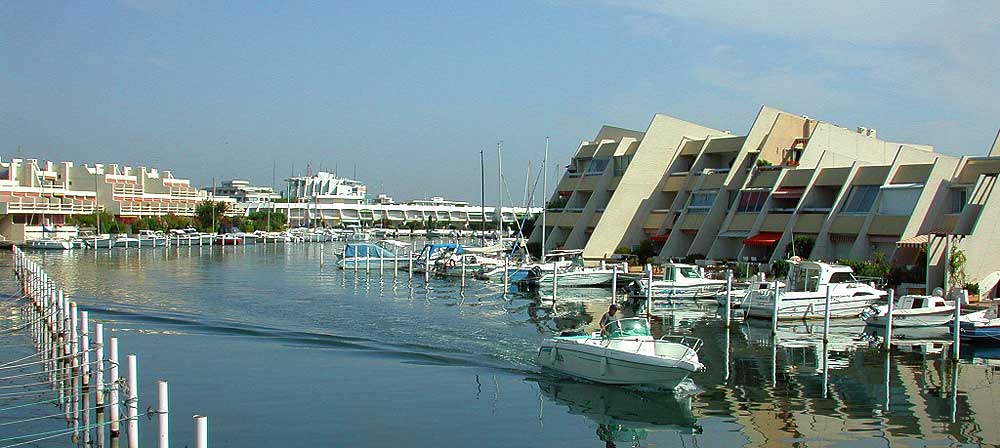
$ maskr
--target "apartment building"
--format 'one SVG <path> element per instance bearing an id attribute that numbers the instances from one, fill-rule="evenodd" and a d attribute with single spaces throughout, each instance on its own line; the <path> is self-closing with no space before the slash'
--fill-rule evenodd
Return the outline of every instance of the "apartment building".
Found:
<path id="1" fill-rule="evenodd" d="M 658 260 L 680 259 L 739 260 L 769 264 L 791 255 L 796 238 L 811 242 L 809 252 L 794 255 L 816 259 L 868 259 L 878 252 L 896 265 L 926 270 L 924 288 L 939 286 L 947 281 L 944 270 L 945 245 L 967 252 L 970 281 L 986 281 L 989 290 L 1000 280 L 1000 264 L 985 257 L 993 235 L 991 215 L 999 198 L 990 199 L 1000 166 L 1000 150 L 995 143 L 989 156 L 956 158 L 934 152 L 930 146 L 880 140 L 876 130 L 863 127 L 852 129 L 762 106 L 746 135 L 735 135 L 662 115 L 654 116 L 645 133 L 604 126 L 593 141 L 582 141 L 548 204 L 545 230 L 546 249 L 563 248 L 583 249 L 587 259 L 606 258 L 622 247 L 632 247 L 648 239 L 658 251 Z M 540 243 L 543 229 L 539 220 L 531 239 Z"/>
<path id="2" fill-rule="evenodd" d="M 187 179 L 176 179 L 171 172 L 142 167 L 136 168 L 114 164 L 76 165 L 72 162 L 55 162 L 16 158 L 6 162 L 0 161 L 0 234 L 3 238 L 17 242 L 44 237 L 71 237 L 76 235 L 78 228 L 66 225 L 66 216 L 78 214 L 93 214 L 100 209 L 124 221 L 139 217 L 172 214 L 183 216 L 193 216 L 198 203 L 207 199 L 207 194 L 192 187 Z"/>

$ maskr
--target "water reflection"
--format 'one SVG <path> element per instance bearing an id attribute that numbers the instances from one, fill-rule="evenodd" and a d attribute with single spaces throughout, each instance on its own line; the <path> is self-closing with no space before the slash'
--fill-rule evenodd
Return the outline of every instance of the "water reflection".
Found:
<path id="1" fill-rule="evenodd" d="M 651 432 L 659 431 L 689 434 L 702 432 L 691 409 L 692 396 L 661 391 L 645 391 L 616 386 L 610 386 L 578 382 L 571 379 L 528 378 L 538 383 L 541 394 L 560 405 L 565 406 L 570 414 L 585 416 L 597 425 L 596 435 L 610 447 L 622 442 L 632 446 L 638 446 L 639 442 L 648 439 Z"/>

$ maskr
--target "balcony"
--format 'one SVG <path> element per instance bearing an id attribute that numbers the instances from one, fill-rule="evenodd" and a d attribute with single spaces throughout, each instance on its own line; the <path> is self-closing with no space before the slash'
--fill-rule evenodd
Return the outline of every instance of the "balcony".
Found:
<path id="1" fill-rule="evenodd" d="M 660 229 L 663 225 L 668 217 L 668 213 L 662 213 L 654 211 L 648 215 L 646 220 L 643 226 L 644 229 Z"/>
<path id="2" fill-rule="evenodd" d="M 699 230 L 704 223 L 706 215 L 698 214 L 687 214 L 680 228 L 684 230 Z"/>
<path id="3" fill-rule="evenodd" d="M 897 236 L 902 235 L 911 216 L 896 216 L 880 215 L 875 217 L 869 229 L 869 234 L 878 235 L 884 235 Z"/>
<path id="4" fill-rule="evenodd" d="M 862 227 L 866 217 L 863 215 L 848 215 L 844 216 L 839 216 L 835 218 L 830 228 L 830 233 L 845 234 L 858 234 Z"/>
<path id="5" fill-rule="evenodd" d="M 683 173 L 675 173 L 670 175 L 664 184 L 662 191 L 665 192 L 676 192 L 680 190 L 683 186 L 686 178 L 687 172 Z"/>
<path id="6" fill-rule="evenodd" d="M 805 233 L 818 234 L 827 217 L 825 214 L 800 214 L 797 219 L 794 228 L 794 232 L 799 233 Z"/>
<path id="7" fill-rule="evenodd" d="M 788 222 L 792 215 L 783 213 L 770 213 L 765 217 L 760 230 L 766 232 L 783 232 Z"/>

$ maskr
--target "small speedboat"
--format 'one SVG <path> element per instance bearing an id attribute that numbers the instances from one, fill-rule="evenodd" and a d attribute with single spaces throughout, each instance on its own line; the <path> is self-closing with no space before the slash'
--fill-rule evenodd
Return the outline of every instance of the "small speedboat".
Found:
<path id="1" fill-rule="evenodd" d="M 960 338 L 962 341 L 1000 345 L 1000 317 L 997 317 L 997 312 L 992 309 L 986 311 L 983 315 L 977 318 L 960 322 Z M 953 327 L 950 327 L 950 332 L 954 331 Z"/>
<path id="2" fill-rule="evenodd" d="M 347 243 L 341 254 L 336 255 L 338 256 L 337 266 L 342 269 L 346 269 L 363 266 L 367 267 L 391 264 L 397 259 L 397 255 L 386 248 L 376 244 L 366 243 Z"/>
<path id="3" fill-rule="evenodd" d="M 697 352 L 703 343 L 700 339 L 681 336 L 666 336 L 658 340 L 652 337 L 647 320 L 640 318 L 626 318 L 609 323 L 604 332 L 596 332 L 590 335 L 557 337 L 544 341 L 538 351 L 537 360 L 542 367 L 575 377 L 599 383 L 622 385 L 646 385 L 674 389 L 692 373 L 704 370 L 704 366 L 699 360 Z"/>

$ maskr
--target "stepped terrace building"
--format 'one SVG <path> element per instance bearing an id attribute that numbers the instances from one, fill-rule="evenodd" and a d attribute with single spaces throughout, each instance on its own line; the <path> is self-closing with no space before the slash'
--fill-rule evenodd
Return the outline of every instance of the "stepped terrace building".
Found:
<path id="1" fill-rule="evenodd" d="M 76 165 L 72 162 L 56 162 L 14 158 L 7 162 L 0 161 L 0 234 L 4 239 L 17 242 L 44 237 L 68 237 L 77 235 L 77 228 L 66 225 L 66 216 L 71 215 L 93 214 L 100 209 L 124 221 L 138 217 L 174 214 L 181 216 L 193 216 L 197 203 L 207 199 L 207 194 L 192 187 L 188 180 L 174 178 L 170 171 L 161 171 L 144 167 L 135 168 L 114 164 Z"/>
<path id="2" fill-rule="evenodd" d="M 737 260 L 769 264 L 791 255 L 794 239 L 811 241 L 810 253 L 795 254 L 817 260 L 868 259 L 878 252 L 902 269 L 920 273 L 920 286 L 929 289 L 947 282 L 943 257 L 948 244 L 965 252 L 968 259 L 966 275 L 986 293 L 1000 280 L 1000 261 L 990 258 L 987 252 L 999 242 L 1000 194 L 993 188 L 1000 170 L 1000 144 L 995 143 L 987 156 L 957 158 L 937 153 L 927 145 L 889 142 L 879 139 L 876 130 L 862 127 L 852 129 L 763 106 L 746 135 L 736 135 L 663 115 L 655 115 L 644 133 L 604 125 L 593 141 L 582 141 L 549 202 L 545 228 L 538 219 L 532 241 L 539 242 L 544 231 L 546 249 L 583 249 L 586 259 L 604 259 L 622 247 L 632 247 L 648 239 L 658 249 L 658 260 L 680 259 Z"/>

